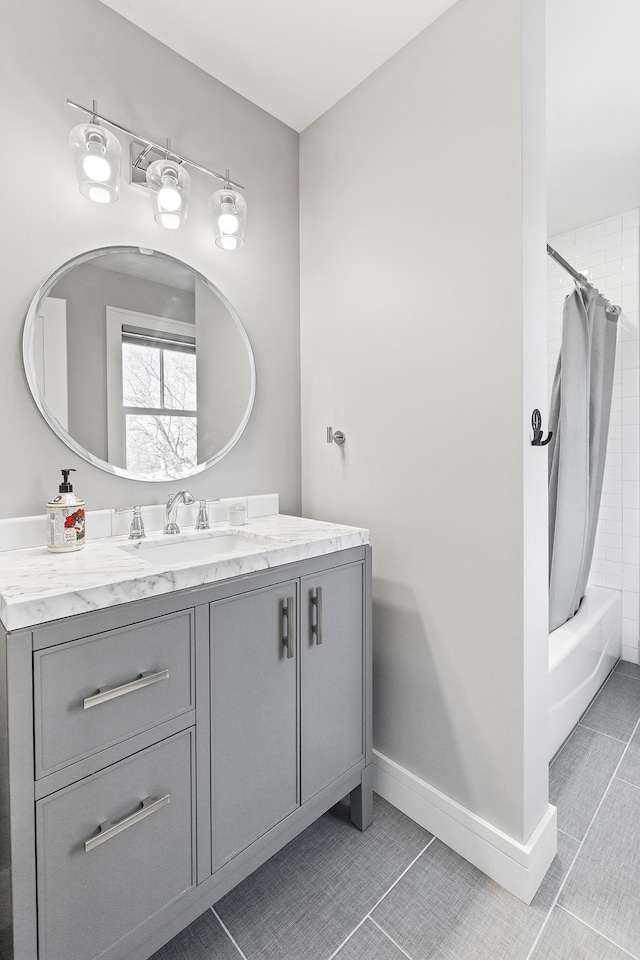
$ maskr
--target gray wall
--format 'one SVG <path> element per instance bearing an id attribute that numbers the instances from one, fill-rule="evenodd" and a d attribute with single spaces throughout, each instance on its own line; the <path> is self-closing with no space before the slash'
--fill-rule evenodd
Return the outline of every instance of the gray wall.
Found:
<path id="1" fill-rule="evenodd" d="M 278 491 L 283 512 L 300 512 L 298 173 L 298 134 L 166 48 L 96 0 L 22 0 L 4 9 L 0 66 L 0 123 L 5 142 L 17 158 L 2 205 L 0 242 L 3 264 L 3 307 L 0 319 L 0 396 L 4 402 L 1 439 L 6 465 L 0 478 L 0 517 L 38 514 L 57 488 L 60 467 L 76 467 L 75 488 L 91 508 L 163 501 L 176 484 L 139 483 L 109 476 L 71 453 L 46 426 L 30 396 L 22 370 L 21 349 L 22 324 L 35 290 L 54 269 L 84 250 L 121 243 L 155 248 L 185 261 L 210 278 L 235 307 L 248 332 L 256 358 L 258 386 L 255 410 L 237 446 L 219 463 L 187 483 L 196 498 Z M 66 98 L 90 105 L 95 97 L 103 114 L 162 143 L 169 136 L 175 148 L 212 169 L 230 168 L 231 176 L 247 186 L 248 238 L 242 250 L 231 254 L 216 249 L 207 209 L 208 196 L 220 184 L 195 171 L 188 224 L 180 231 L 167 231 L 155 224 L 145 192 L 124 183 L 119 201 L 107 206 L 86 201 L 77 189 L 68 142 L 69 132 L 84 116 L 66 105 Z"/>
<path id="2" fill-rule="evenodd" d="M 461 0 L 301 135 L 301 320 L 303 457 L 303 510 L 306 515 L 370 526 L 374 551 L 374 748 L 517 840 L 525 841 L 547 809 L 546 712 L 546 456 L 529 444 L 531 409 L 545 407 L 544 52 L 543 3 L 538 0 Z M 343 449 L 325 443 L 325 426 L 344 429 L 347 439 Z"/>

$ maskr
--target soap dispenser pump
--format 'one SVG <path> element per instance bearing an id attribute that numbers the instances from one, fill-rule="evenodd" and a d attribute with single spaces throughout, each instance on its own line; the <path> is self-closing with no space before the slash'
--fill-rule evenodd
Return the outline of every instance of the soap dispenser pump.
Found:
<path id="1" fill-rule="evenodd" d="M 48 537 L 47 546 L 50 551 L 57 552 L 68 552 L 78 550 L 85 546 L 85 502 L 73 493 L 73 487 L 69 480 L 69 473 L 75 472 L 75 468 L 61 469 L 63 481 L 59 486 L 59 495 L 47 503 L 47 522 Z"/>

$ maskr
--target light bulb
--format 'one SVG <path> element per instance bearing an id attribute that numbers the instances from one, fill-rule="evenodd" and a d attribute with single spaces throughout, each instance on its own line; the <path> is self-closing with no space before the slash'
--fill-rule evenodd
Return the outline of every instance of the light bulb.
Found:
<path id="1" fill-rule="evenodd" d="M 164 178 L 163 185 L 158 194 L 158 205 L 162 210 L 174 212 L 179 210 L 182 205 L 182 197 L 176 186 L 172 178 Z"/>
<path id="2" fill-rule="evenodd" d="M 89 179 L 96 182 L 106 182 L 111 177 L 111 166 L 108 160 L 102 155 L 92 152 L 84 157 L 82 163 L 83 169 Z"/>
<path id="3" fill-rule="evenodd" d="M 228 213 L 224 212 L 219 216 L 218 221 L 221 233 L 227 235 L 234 234 L 238 231 L 239 225 L 238 217 L 233 213 Z"/>

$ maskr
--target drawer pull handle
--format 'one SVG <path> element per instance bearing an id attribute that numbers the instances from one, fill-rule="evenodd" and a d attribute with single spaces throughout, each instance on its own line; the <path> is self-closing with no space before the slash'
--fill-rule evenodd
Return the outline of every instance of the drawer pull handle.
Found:
<path id="1" fill-rule="evenodd" d="M 83 700 L 83 707 L 85 710 L 108 701 L 143 688 L 169 678 L 169 670 L 167 669 L 158 672 L 142 674 L 134 680 L 116 687 L 107 688 L 100 688 L 97 693 Z"/>
<path id="2" fill-rule="evenodd" d="M 168 794 L 158 799 L 154 800 L 147 798 L 142 801 L 141 807 L 132 814 L 115 824 L 109 821 L 102 822 L 98 829 L 98 833 L 84 842 L 84 851 L 88 852 L 152 814 L 170 802 L 170 795 Z"/>
<path id="3" fill-rule="evenodd" d="M 288 597 L 285 603 L 283 600 L 282 611 L 283 626 L 282 641 L 283 645 L 287 647 L 287 659 L 294 657 L 295 651 L 295 632 L 294 609 L 294 597 Z"/>
<path id="4" fill-rule="evenodd" d="M 315 607 L 315 622 L 312 622 L 311 627 L 312 638 L 315 638 L 316 644 L 319 645 L 323 643 L 323 633 L 322 598 L 322 587 L 318 587 L 310 594 L 312 610 Z"/>

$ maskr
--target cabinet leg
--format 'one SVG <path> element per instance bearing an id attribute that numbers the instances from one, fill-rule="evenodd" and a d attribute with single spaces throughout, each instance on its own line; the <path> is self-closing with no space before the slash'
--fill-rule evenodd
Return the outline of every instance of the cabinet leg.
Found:
<path id="1" fill-rule="evenodd" d="M 372 786 L 373 778 L 373 769 L 371 764 L 363 769 L 361 776 L 361 784 L 350 792 L 350 817 L 351 821 L 356 827 L 362 831 L 366 830 L 371 824 L 373 820 L 373 790 Z"/>

